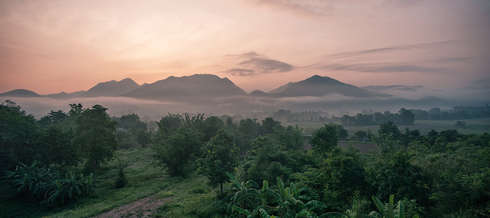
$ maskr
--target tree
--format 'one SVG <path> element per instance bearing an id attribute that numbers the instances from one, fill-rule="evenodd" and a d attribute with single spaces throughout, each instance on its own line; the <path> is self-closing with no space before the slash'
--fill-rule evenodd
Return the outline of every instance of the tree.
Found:
<path id="1" fill-rule="evenodd" d="M 416 199 L 418 202 L 426 204 L 428 202 L 429 194 L 429 188 L 431 185 L 431 179 L 426 174 L 422 168 L 411 163 L 412 155 L 406 152 L 399 151 L 397 152 L 393 151 L 393 153 L 383 155 L 376 158 L 377 162 L 367 169 L 369 175 L 367 179 L 371 186 L 376 188 L 376 195 L 382 198 L 388 198 L 390 194 L 394 194 L 398 196 L 405 197 L 411 199 Z"/>
<path id="2" fill-rule="evenodd" d="M 60 125 L 53 125 L 46 128 L 43 132 L 40 139 L 40 143 L 43 147 L 42 151 L 44 158 L 42 159 L 43 163 L 50 164 L 55 164 L 61 167 L 72 166 L 78 164 L 80 160 L 80 153 L 78 148 L 73 142 L 72 144 L 73 133 L 70 129 L 65 131 Z"/>
<path id="3" fill-rule="evenodd" d="M 83 110 L 77 120 L 77 128 L 74 140 L 75 144 L 80 147 L 83 154 L 87 159 L 86 166 L 87 170 L 94 170 L 99 168 L 101 163 L 105 162 L 113 157 L 113 153 L 117 146 L 115 131 L 115 122 L 111 120 L 106 111 L 107 109 L 100 105 L 94 105 L 92 108 Z"/>
<path id="4" fill-rule="evenodd" d="M 400 124 L 405 125 L 412 125 L 414 124 L 415 116 L 411 111 L 404 108 L 401 108 L 399 112 Z"/>
<path id="5" fill-rule="evenodd" d="M 337 133 L 337 129 L 336 125 L 328 124 L 326 124 L 326 125 L 322 127 L 315 132 L 311 141 L 311 143 L 315 152 L 319 154 L 324 154 L 336 146 L 337 146 L 338 138 Z"/>
<path id="6" fill-rule="evenodd" d="M 203 132 L 204 141 L 208 141 L 209 140 L 216 135 L 217 135 L 218 131 L 224 127 L 224 122 L 219 118 L 215 116 L 211 116 L 207 118 L 204 121 L 202 132 Z"/>
<path id="7" fill-rule="evenodd" d="M 275 128 L 280 128 L 282 127 L 280 123 L 281 122 L 276 121 L 272 118 L 271 117 L 267 117 L 262 121 L 261 132 L 262 135 L 268 134 L 272 134 L 277 129 Z"/>
<path id="8" fill-rule="evenodd" d="M 381 124 L 378 130 L 379 137 L 388 138 L 398 139 L 401 135 L 401 133 L 398 127 L 394 122 L 391 121 Z"/>
<path id="9" fill-rule="evenodd" d="M 304 141 L 302 131 L 298 126 L 292 127 L 293 126 L 288 126 L 288 127 L 284 129 L 278 134 L 281 144 L 285 150 L 294 150 L 303 149 L 304 143 Z"/>
<path id="10" fill-rule="evenodd" d="M 183 127 L 178 129 L 166 138 L 161 140 L 154 145 L 156 159 L 166 166 L 169 174 L 172 176 L 185 176 L 185 169 L 190 161 L 195 157 L 199 150 L 201 145 L 201 134 L 196 130 L 192 128 L 185 128 Z"/>
<path id="11" fill-rule="evenodd" d="M 353 194 L 357 191 L 365 192 L 365 188 L 367 185 L 365 178 L 365 172 L 358 152 L 352 150 L 348 151 L 343 151 L 338 148 L 333 150 L 331 154 L 325 159 L 321 165 L 319 173 L 321 179 L 321 183 L 323 183 L 323 200 L 333 209 L 342 209 L 352 201 Z"/>
<path id="12" fill-rule="evenodd" d="M 169 114 L 166 116 L 161 118 L 161 119 L 158 123 L 157 121 L 158 129 L 158 133 L 160 137 L 167 137 L 183 125 L 183 119 L 181 115 L 177 114 Z"/>
<path id="13" fill-rule="evenodd" d="M 203 156 L 200 160 L 200 169 L 203 174 L 207 176 L 210 182 L 213 186 L 219 185 L 220 189 L 220 194 L 223 194 L 223 183 L 227 182 L 229 178 L 226 173 L 232 173 L 237 163 L 237 148 L 233 141 L 233 137 L 225 132 L 224 130 L 219 130 L 216 136 L 215 136 L 204 146 L 202 150 Z"/>
<path id="14" fill-rule="evenodd" d="M 7 159 L 1 162 L 6 162 L 6 168 L 13 168 L 17 163 L 22 162 L 28 165 L 40 155 L 39 151 L 40 149 L 37 143 L 40 133 L 40 129 L 32 115 L 28 115 L 18 106 L 12 102 L 7 102 L 4 104 L 0 105 L 0 152 L 5 152 Z"/>

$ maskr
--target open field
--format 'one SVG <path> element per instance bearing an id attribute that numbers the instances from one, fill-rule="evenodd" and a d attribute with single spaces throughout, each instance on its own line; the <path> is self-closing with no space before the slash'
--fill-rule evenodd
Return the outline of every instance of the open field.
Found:
<path id="1" fill-rule="evenodd" d="M 428 132 L 433 129 L 434 130 L 439 131 L 451 129 L 455 129 L 459 132 L 465 134 L 479 134 L 487 132 L 490 132 L 490 118 L 486 118 L 482 119 L 474 119 L 460 120 L 466 122 L 466 128 L 459 128 L 455 126 L 456 120 L 416 120 L 414 125 L 399 125 L 400 130 L 404 130 L 406 128 L 413 129 L 417 129 L 424 134 Z M 314 130 L 319 128 L 324 125 L 324 123 L 318 122 L 300 122 L 296 123 L 285 123 L 288 125 L 298 125 L 305 130 L 306 134 L 311 134 Z M 363 130 L 365 131 L 369 130 L 374 132 L 378 130 L 379 125 L 373 125 L 371 126 L 344 126 L 349 132 L 351 134 L 359 130 Z"/>
<path id="2" fill-rule="evenodd" d="M 193 210 L 197 210 L 201 207 L 195 205 L 203 201 L 212 199 L 214 193 L 207 185 L 207 178 L 192 174 L 187 178 L 172 178 L 167 176 L 164 170 L 153 163 L 152 152 L 151 148 L 136 148 L 138 149 L 120 150 L 116 153 L 122 161 L 126 162 L 128 166 L 125 170 L 128 181 L 128 186 L 118 189 L 114 188 L 114 183 L 117 173 L 117 160 L 111 161 L 97 177 L 96 184 L 96 190 L 94 195 L 67 206 L 50 210 L 35 203 L 24 202 L 14 198 L 5 190 L 0 190 L 0 217 L 92 217 L 119 207 L 151 196 L 152 200 L 147 202 L 149 204 L 156 201 L 163 201 L 158 208 L 151 208 L 145 205 L 141 205 L 134 210 L 127 210 L 128 214 L 117 214 L 123 217 L 132 215 L 137 217 L 148 213 L 145 209 L 155 211 L 163 217 L 173 216 L 182 217 L 188 217 Z"/>

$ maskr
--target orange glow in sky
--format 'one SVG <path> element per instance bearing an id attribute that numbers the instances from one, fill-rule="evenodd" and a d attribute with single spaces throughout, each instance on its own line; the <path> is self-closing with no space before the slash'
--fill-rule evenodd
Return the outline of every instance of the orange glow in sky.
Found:
<path id="1" fill-rule="evenodd" d="M 85 1 L 57 0 L 26 0 L 12 1 L 0 0 L 0 92 L 18 88 L 30 89 L 43 94 L 65 91 L 69 92 L 87 89 L 99 82 L 129 77 L 140 83 L 147 83 L 166 78 L 171 75 L 178 76 L 200 73 L 209 73 L 229 78 L 239 86 L 248 91 L 256 89 L 269 90 L 288 82 L 303 79 L 314 74 L 330 76 L 343 81 L 358 85 L 398 84 L 423 85 L 449 89 L 471 85 L 472 81 L 489 78 L 490 2 L 485 0 L 443 0 L 421 1 L 385 0 L 360 1 L 316 0 L 235 0 L 231 1 L 213 0 L 200 1 L 192 0 L 170 1 L 89 0 Z"/>

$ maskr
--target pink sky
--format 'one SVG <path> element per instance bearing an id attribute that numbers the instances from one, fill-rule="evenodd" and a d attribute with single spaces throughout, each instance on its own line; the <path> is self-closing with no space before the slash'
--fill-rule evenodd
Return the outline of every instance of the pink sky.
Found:
<path id="1" fill-rule="evenodd" d="M 229 78 L 239 86 L 248 91 L 256 89 L 269 90 L 288 82 L 301 80 L 314 74 L 329 76 L 356 85 L 400 84 L 429 86 L 439 89 L 456 89 L 470 86 L 475 81 L 489 79 L 490 2 L 486 0 L 416 0 L 412 1 L 396 0 L 347 1 L 341 0 L 238 0 L 228 1 L 214 0 L 198 1 L 194 0 L 168 1 L 164 0 L 146 1 L 112 0 L 102 1 L 36 0 L 0 1 L 0 92 L 21 88 L 28 89 L 44 94 L 65 91 L 85 90 L 99 82 L 129 77 L 140 83 L 147 83 L 166 78 L 171 75 L 178 76 L 200 73 L 210 73 Z"/>

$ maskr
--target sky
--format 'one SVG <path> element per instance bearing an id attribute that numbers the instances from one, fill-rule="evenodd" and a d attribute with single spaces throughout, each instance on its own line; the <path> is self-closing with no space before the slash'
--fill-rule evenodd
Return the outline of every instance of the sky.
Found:
<path id="1" fill-rule="evenodd" d="M 413 87 L 428 87 L 432 90 L 448 93 L 456 93 L 462 90 L 490 90 L 490 0 L 480 0 L 296 0 L 144 0 L 140 1 L 120 0 L 0 0 L 0 92 L 20 88 L 32 90 L 41 94 L 87 90 L 98 82 L 131 78 L 140 84 L 153 82 L 171 76 L 182 76 L 200 73 L 213 74 L 228 78 L 247 91 L 258 89 L 267 91 L 289 82 L 302 80 L 316 74 L 330 77 L 359 86 L 401 85 Z"/>

